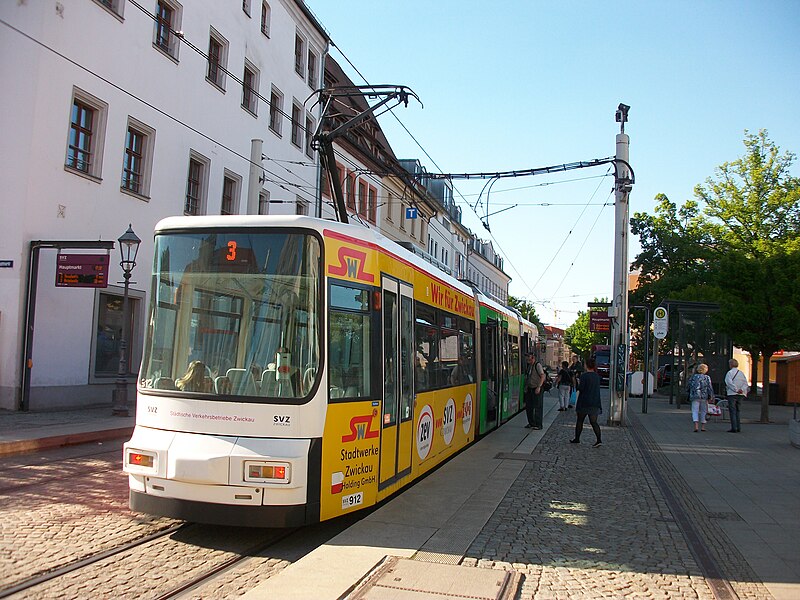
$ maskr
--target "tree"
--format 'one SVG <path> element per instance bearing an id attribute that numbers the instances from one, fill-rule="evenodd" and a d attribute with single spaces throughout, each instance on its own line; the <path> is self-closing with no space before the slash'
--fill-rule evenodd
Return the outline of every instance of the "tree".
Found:
<path id="1" fill-rule="evenodd" d="M 540 319 L 536 313 L 536 309 L 532 302 L 520 299 L 513 296 L 508 296 L 508 306 L 512 307 L 519 311 L 522 316 L 536 325 L 541 330 L 542 325 L 543 325 Z"/>
<path id="2" fill-rule="evenodd" d="M 721 305 L 715 321 L 718 328 L 728 334 L 736 344 L 761 355 L 763 381 L 768 382 L 769 362 L 774 351 L 800 346 L 800 277 L 797 270 L 800 265 L 800 179 L 789 174 L 796 155 L 788 152 L 782 154 L 763 129 L 756 135 L 745 131 L 745 155 L 735 161 L 723 163 L 705 183 L 695 187 L 695 201 L 688 201 L 679 209 L 664 196 L 659 194 L 655 215 L 635 214 L 631 221 L 632 232 L 640 236 L 643 250 L 633 263 L 642 269 L 641 288 L 632 294 L 635 300 L 655 305 L 665 298 L 714 301 Z M 769 386 L 765 384 L 762 398 L 761 421 L 768 422 Z"/>
<path id="3" fill-rule="evenodd" d="M 593 345 L 608 343 L 605 334 L 589 332 L 589 311 L 579 311 L 576 321 L 565 330 L 565 339 L 573 352 L 584 358 L 588 356 Z M 599 300 L 595 297 L 595 302 L 607 302 L 606 299 Z"/>

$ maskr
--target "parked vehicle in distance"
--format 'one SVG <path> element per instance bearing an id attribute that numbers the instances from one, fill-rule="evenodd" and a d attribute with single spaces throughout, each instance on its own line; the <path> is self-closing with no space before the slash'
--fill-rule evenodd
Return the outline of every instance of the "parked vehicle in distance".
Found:
<path id="1" fill-rule="evenodd" d="M 672 364 L 666 364 L 660 366 L 657 371 L 656 383 L 658 387 L 662 387 L 671 384 L 671 374 Z"/>
<path id="2" fill-rule="evenodd" d="M 610 376 L 610 345 L 592 345 L 591 356 L 595 359 L 596 367 L 596 371 L 600 377 L 602 383 L 608 384 Z"/>

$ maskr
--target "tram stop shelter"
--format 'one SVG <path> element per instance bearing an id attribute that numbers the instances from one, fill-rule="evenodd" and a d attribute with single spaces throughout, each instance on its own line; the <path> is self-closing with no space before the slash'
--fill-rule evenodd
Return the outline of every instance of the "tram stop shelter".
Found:
<path id="1" fill-rule="evenodd" d="M 729 337 L 715 328 L 712 317 L 719 311 L 719 304 L 713 303 L 672 300 L 665 300 L 659 305 L 667 309 L 669 327 L 667 340 L 670 349 L 668 362 L 671 366 L 670 393 L 670 405 L 674 402 L 678 405 L 688 400 L 685 387 L 696 365 L 701 362 L 706 364 L 716 394 L 724 395 L 725 391 L 724 377 L 728 369 L 728 362 L 732 355 L 733 346 Z"/>

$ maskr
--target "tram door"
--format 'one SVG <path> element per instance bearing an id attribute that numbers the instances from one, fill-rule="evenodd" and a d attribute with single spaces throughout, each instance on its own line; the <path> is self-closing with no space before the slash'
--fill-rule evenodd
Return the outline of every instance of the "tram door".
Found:
<path id="1" fill-rule="evenodd" d="M 414 341 L 413 290 L 410 285 L 384 276 L 382 283 L 381 319 L 382 329 L 383 399 L 383 412 L 381 422 L 381 449 L 379 479 L 379 489 L 383 489 L 411 473 L 413 434 L 413 379 Z"/>
<path id="2" fill-rule="evenodd" d="M 509 364 L 509 351 L 510 343 L 507 327 L 502 327 L 500 331 L 501 342 L 500 345 L 500 378 L 501 384 L 500 388 L 501 392 L 501 418 L 505 419 L 508 412 L 508 405 L 510 394 L 509 375 L 510 377 Z"/>
<path id="3" fill-rule="evenodd" d="M 495 427 L 498 423 L 498 409 L 502 387 L 500 361 L 499 322 L 490 318 L 487 323 L 481 326 L 482 344 L 482 379 L 486 383 L 485 406 L 485 421 L 482 433 Z"/>

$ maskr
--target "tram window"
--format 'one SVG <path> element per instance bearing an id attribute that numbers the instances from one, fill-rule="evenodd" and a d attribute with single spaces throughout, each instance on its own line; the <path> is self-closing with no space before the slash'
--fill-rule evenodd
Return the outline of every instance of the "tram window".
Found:
<path id="1" fill-rule="evenodd" d="M 495 379 L 497 367 L 495 363 L 495 344 L 496 326 L 490 325 L 481 325 L 481 331 L 482 367 L 481 378 L 486 381 Z"/>
<path id="2" fill-rule="evenodd" d="M 430 390 L 437 388 L 436 372 L 439 365 L 438 328 L 436 327 L 435 310 L 431 307 L 417 302 L 416 309 L 415 344 L 416 348 L 415 355 L 415 379 L 417 392 Z"/>
<path id="3" fill-rule="evenodd" d="M 474 334 L 462 331 L 459 334 L 459 340 L 458 377 L 456 385 L 460 385 L 476 381 L 475 379 Z"/>
<path id="4" fill-rule="evenodd" d="M 439 381 L 437 387 L 444 387 L 459 384 L 450 377 L 456 371 L 455 378 L 460 378 L 457 369 L 459 354 L 459 338 L 457 330 L 443 328 L 440 333 L 440 349 L 439 354 L 441 367 L 438 374 Z"/>
<path id="5" fill-rule="evenodd" d="M 313 387 L 318 369 L 320 335 L 319 324 L 320 244 L 316 236 L 275 231 L 262 232 L 214 230 L 164 234 L 156 236 L 154 275 L 159 284 L 153 291 L 150 329 L 147 335 L 141 382 L 142 387 L 152 388 L 156 379 L 167 378 L 177 381 L 196 360 L 207 366 L 206 377 L 210 381 L 191 393 L 214 394 L 220 399 L 258 401 L 273 397 L 302 399 Z"/>
<path id="6" fill-rule="evenodd" d="M 457 320 L 458 318 L 454 315 L 441 311 L 439 313 L 439 321 L 441 326 L 445 328 L 451 329 L 455 329 L 458 327 Z"/>
<path id="7" fill-rule="evenodd" d="M 516 376 L 520 374 L 520 349 L 518 336 L 510 335 L 509 338 L 511 351 L 510 364 L 510 373 L 512 376 Z"/>
<path id="8" fill-rule="evenodd" d="M 370 292 L 366 289 L 336 284 L 331 284 L 329 294 L 331 307 L 330 320 L 329 353 L 329 393 L 332 400 L 364 397 L 370 395 L 371 383 L 371 374 L 370 363 L 372 340 L 370 302 Z"/>
<path id="9" fill-rule="evenodd" d="M 413 382 L 413 359 L 411 346 L 413 338 L 413 330 L 414 324 L 412 318 L 413 303 L 410 298 L 402 296 L 400 300 L 401 304 L 400 320 L 401 336 L 401 398 L 400 417 L 401 421 L 405 421 L 410 420 L 413 416 L 413 401 L 414 401 L 412 384 Z"/>
<path id="10" fill-rule="evenodd" d="M 383 365 L 383 373 L 384 381 L 383 390 L 384 404 L 383 425 L 391 425 L 396 423 L 398 382 L 396 361 L 398 336 L 397 325 L 398 321 L 397 308 L 397 295 L 389 290 L 383 290 L 383 346 L 384 350 Z"/>
<path id="11" fill-rule="evenodd" d="M 330 287 L 330 303 L 331 307 L 362 311 L 369 311 L 369 304 L 370 294 L 368 290 L 335 284 Z"/>

